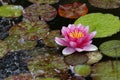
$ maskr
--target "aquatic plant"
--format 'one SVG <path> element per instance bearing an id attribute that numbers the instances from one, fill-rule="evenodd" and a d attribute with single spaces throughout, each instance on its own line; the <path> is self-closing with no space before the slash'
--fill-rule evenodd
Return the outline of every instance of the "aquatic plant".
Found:
<path id="1" fill-rule="evenodd" d="M 62 53 L 65 55 L 68 55 L 74 53 L 76 51 L 80 52 L 85 51 L 93 51 L 97 50 L 97 47 L 95 45 L 91 44 L 92 42 L 92 40 L 91 39 L 95 36 L 96 32 L 97 31 L 95 31 L 91 33 L 87 32 L 89 31 L 89 27 L 88 26 L 84 27 L 84 26 L 80 24 L 76 26 L 73 24 L 69 24 L 68 27 L 63 26 L 61 32 L 62 32 L 62 36 L 65 38 L 61 38 L 55 37 L 55 39 L 56 43 L 62 46 L 67 46 L 67 47 L 63 49 Z"/>
<path id="2" fill-rule="evenodd" d="M 58 11 L 59 15 L 66 18 L 75 19 L 88 13 L 88 9 L 86 5 L 87 4 L 82 4 L 78 2 L 73 2 L 75 3 L 68 4 L 60 5 Z"/>

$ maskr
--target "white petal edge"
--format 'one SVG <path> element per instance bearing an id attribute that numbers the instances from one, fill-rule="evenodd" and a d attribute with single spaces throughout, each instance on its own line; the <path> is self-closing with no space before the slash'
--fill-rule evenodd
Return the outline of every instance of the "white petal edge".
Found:
<path id="1" fill-rule="evenodd" d="M 62 50 L 62 54 L 65 56 L 69 55 L 75 52 L 75 49 L 68 47 L 67 47 Z"/>
<path id="2" fill-rule="evenodd" d="M 62 44 L 58 41 L 57 40 L 55 36 L 55 41 L 58 45 L 65 46 Z"/>
<path id="3" fill-rule="evenodd" d="M 95 51 L 99 49 L 95 46 L 96 45 L 91 44 L 89 45 L 84 47 L 83 50 L 86 51 Z"/>

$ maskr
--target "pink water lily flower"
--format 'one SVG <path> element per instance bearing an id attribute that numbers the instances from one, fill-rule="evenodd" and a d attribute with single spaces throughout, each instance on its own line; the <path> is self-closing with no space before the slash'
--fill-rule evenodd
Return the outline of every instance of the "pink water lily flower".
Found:
<path id="1" fill-rule="evenodd" d="M 91 39 L 95 36 L 96 32 L 96 31 L 89 33 L 89 28 L 87 25 L 86 27 L 80 24 L 76 26 L 73 24 L 69 24 L 68 27 L 63 26 L 61 32 L 62 32 L 62 36 L 65 38 L 61 38 L 55 37 L 55 42 L 60 45 L 62 46 L 66 46 L 66 48 L 64 48 L 62 52 L 64 56 L 65 55 L 68 55 L 74 53 L 75 51 L 79 52 L 86 51 L 94 51 L 98 49 L 95 45 L 91 44 L 92 42 L 92 40 Z"/>

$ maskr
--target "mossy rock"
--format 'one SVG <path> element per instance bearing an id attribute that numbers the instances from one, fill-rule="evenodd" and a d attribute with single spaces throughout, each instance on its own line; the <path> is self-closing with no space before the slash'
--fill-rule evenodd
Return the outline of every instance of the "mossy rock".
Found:
<path id="1" fill-rule="evenodd" d="M 54 4 L 59 2 L 59 0 L 28 0 L 33 3 L 37 3 L 42 4 L 42 3 L 47 4 Z"/>
<path id="2" fill-rule="evenodd" d="M 25 39 L 26 40 L 30 40 L 28 41 L 41 39 L 44 37 L 45 37 L 45 34 L 46 36 L 49 31 L 49 28 L 47 24 L 45 23 L 47 22 L 42 21 L 32 22 L 28 20 L 26 20 L 14 26 L 9 30 L 9 34 L 12 35 L 18 35 Z"/>
<path id="3" fill-rule="evenodd" d="M 15 35 L 11 35 L 13 36 L 8 36 L 5 40 L 6 43 L 8 47 L 8 50 L 11 51 L 25 50 L 33 49 L 37 44 L 37 42 L 35 41 L 26 41 L 22 38 L 19 37 L 21 36 Z"/>
<path id="4" fill-rule="evenodd" d="M 48 35 L 43 39 L 43 43 L 44 42 L 46 46 L 53 47 L 58 47 L 58 46 L 55 41 L 55 37 L 61 37 L 60 32 L 60 30 L 52 30 L 54 31 L 50 31 Z"/>
<path id="5" fill-rule="evenodd" d="M 3 79 L 6 80 L 34 80 L 31 74 L 27 73 L 23 74 L 21 74 L 14 76 L 10 76 L 10 77 Z"/>
<path id="6" fill-rule="evenodd" d="M 107 61 L 105 62 L 101 62 L 94 65 L 93 65 L 92 69 L 92 73 L 91 76 L 93 80 L 119 80 L 120 78 L 119 74 L 120 76 L 120 67 L 119 67 L 120 65 L 120 61 Z"/>
<path id="7" fill-rule="evenodd" d="M 105 42 L 101 44 L 99 48 L 102 53 L 110 57 L 120 57 L 120 40 L 112 40 Z"/>
<path id="8" fill-rule="evenodd" d="M 0 6 L 0 16 L 3 17 L 18 17 L 22 15 L 22 13 L 23 7 L 19 5 L 2 5 L 4 6 Z"/>
<path id="9" fill-rule="evenodd" d="M 8 51 L 8 49 L 7 45 L 5 41 L 0 40 L 0 58 L 4 56 Z"/>
<path id="10" fill-rule="evenodd" d="M 116 33 L 119 32 L 120 28 L 120 22 L 119 17 L 115 16 L 111 14 L 107 14 L 97 13 L 90 13 L 92 14 L 88 14 L 77 19 L 74 24 L 77 25 L 77 24 L 81 24 L 87 26 L 89 26 L 90 30 L 90 32 L 95 31 L 98 33 L 96 35 L 95 38 L 101 38 L 111 36 Z"/>
<path id="11" fill-rule="evenodd" d="M 120 1 L 118 0 L 88 0 L 90 4 L 96 7 L 106 9 L 110 9 L 119 8 L 120 6 Z"/>
<path id="12" fill-rule="evenodd" d="M 46 78 L 51 77 L 49 78 L 54 78 L 55 76 L 59 76 L 60 74 L 61 73 L 67 70 L 68 70 L 68 64 L 67 66 L 64 62 L 64 57 L 58 53 L 53 50 L 52 53 L 48 51 L 44 51 L 48 49 L 43 49 L 43 48 L 39 51 L 35 51 L 31 52 L 30 50 L 30 52 L 34 54 L 33 52 L 35 52 L 35 54 L 38 53 L 36 54 L 40 54 L 34 57 L 33 54 L 31 60 L 28 61 L 27 64 L 28 62 L 28 67 L 29 71 L 35 75 L 36 76 L 44 76 Z M 30 54 L 29 52 L 28 54 Z"/>

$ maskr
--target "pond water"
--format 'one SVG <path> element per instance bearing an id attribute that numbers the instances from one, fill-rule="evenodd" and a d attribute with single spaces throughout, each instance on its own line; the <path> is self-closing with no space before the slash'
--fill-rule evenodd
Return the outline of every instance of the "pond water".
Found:
<path id="1" fill-rule="evenodd" d="M 106 6 L 99 7 L 98 3 L 104 6 L 105 0 L 100 0 L 102 1 L 96 0 L 95 4 L 94 6 L 94 0 L 91 0 L 92 2 L 89 0 L 1 0 L 0 9 L 0 45 L 0 80 L 120 80 L 120 70 L 119 65 L 120 67 L 120 20 L 120 0 L 110 0 L 106 1 Z M 85 51 L 79 52 L 77 51 L 72 54 L 66 56 L 66 55 L 62 54 L 62 49 L 66 48 L 55 43 L 55 37 L 63 37 L 60 32 L 64 25 L 66 27 L 70 24 L 77 24 L 80 20 L 82 25 L 90 25 L 90 32 L 96 30 L 96 36 L 92 40 L 92 44 L 99 48 L 98 50 L 92 51 Z M 59 11 L 61 5 L 61 10 L 69 10 L 71 5 L 75 7 L 84 3 L 87 4 L 77 9 L 75 14 L 77 13 L 78 18 L 71 18 L 70 12 L 66 12 L 62 17 Z M 83 7 L 87 6 L 88 12 L 84 13 L 78 11 L 80 10 L 84 10 Z M 73 37 L 77 37 L 77 38 L 82 36 L 82 34 L 78 35 L 76 32 Z M 119 6 L 119 7 L 115 8 L 110 6 Z M 68 13 L 67 18 L 65 15 Z M 112 9 L 106 9 L 110 7 Z M 74 13 L 75 9 L 72 9 Z M 67 7 L 64 5 L 68 4 Z M 64 11 L 63 11 L 62 15 L 65 11 Z M 20 5 L 20 7 L 17 6 Z"/>

